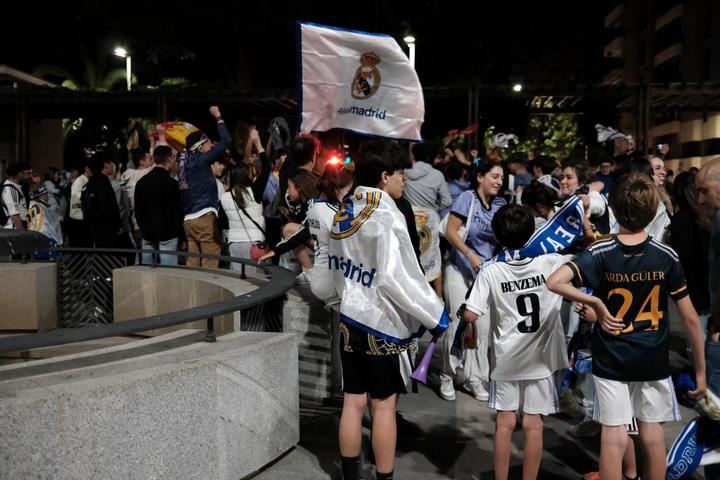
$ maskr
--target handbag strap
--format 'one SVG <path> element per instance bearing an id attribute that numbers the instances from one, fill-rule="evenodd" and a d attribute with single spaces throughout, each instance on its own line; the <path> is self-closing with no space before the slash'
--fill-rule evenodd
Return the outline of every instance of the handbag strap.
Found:
<path id="1" fill-rule="evenodd" d="M 256 227 L 262 233 L 265 238 L 267 237 L 265 231 L 247 212 L 244 207 L 239 205 L 232 189 L 231 188 L 230 193 L 232 198 L 237 212 L 240 219 L 247 233 L 247 228 L 242 219 L 242 216 L 238 210 L 238 208 L 247 216 Z M 248 236 L 249 238 L 249 233 Z"/>
<path id="2" fill-rule="evenodd" d="M 465 224 L 468 229 L 471 223 L 475 205 L 475 198 L 477 194 L 477 192 L 473 190 L 471 196 L 471 200 Z"/>

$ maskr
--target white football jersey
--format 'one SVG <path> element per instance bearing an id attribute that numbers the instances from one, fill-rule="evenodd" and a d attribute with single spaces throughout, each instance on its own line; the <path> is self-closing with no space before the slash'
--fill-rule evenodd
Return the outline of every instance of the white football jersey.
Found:
<path id="1" fill-rule="evenodd" d="M 546 378 L 568 365 L 564 334 L 560 317 L 561 297 L 549 291 L 545 284 L 547 278 L 558 268 L 565 264 L 569 257 L 557 254 L 546 254 L 538 257 L 515 261 L 486 263 L 478 274 L 466 301 L 467 309 L 479 315 L 479 322 L 492 320 L 491 357 L 491 379 L 496 380 L 514 381 L 521 380 L 536 380 Z"/>
<path id="2" fill-rule="evenodd" d="M 328 256 L 330 241 L 330 234 L 335 216 L 338 211 L 338 205 L 323 199 L 313 199 L 307 213 L 305 223 L 313 241 L 315 258 L 311 280 L 311 289 L 314 295 L 327 303 L 336 295 L 334 281 L 329 266 Z"/>

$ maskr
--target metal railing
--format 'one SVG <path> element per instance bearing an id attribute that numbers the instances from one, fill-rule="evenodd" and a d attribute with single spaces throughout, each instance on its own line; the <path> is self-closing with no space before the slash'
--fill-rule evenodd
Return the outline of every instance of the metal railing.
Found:
<path id="1" fill-rule="evenodd" d="M 131 334 L 203 320 L 207 322 L 206 341 L 215 342 L 214 318 L 221 315 L 241 311 L 241 330 L 260 331 L 280 331 L 282 327 L 282 297 L 295 283 L 297 275 L 283 268 L 236 257 L 154 250 L 57 248 L 50 250 L 50 258 L 39 259 L 33 255 L 24 255 L 20 261 L 51 261 L 56 263 L 58 271 L 58 310 L 61 328 L 45 332 L 20 335 L 0 339 L 0 353 L 45 347 Z M 205 270 L 214 274 L 246 278 L 245 266 L 250 265 L 269 275 L 269 279 L 255 290 L 230 299 L 184 310 L 114 323 L 112 315 L 113 302 L 112 270 L 127 266 L 141 254 L 151 254 L 153 261 L 149 266 L 153 268 L 184 268 L 188 267 L 162 266 L 154 261 L 155 255 L 173 255 L 186 258 L 193 257 L 209 259 L 242 265 L 240 272 L 223 269 Z"/>

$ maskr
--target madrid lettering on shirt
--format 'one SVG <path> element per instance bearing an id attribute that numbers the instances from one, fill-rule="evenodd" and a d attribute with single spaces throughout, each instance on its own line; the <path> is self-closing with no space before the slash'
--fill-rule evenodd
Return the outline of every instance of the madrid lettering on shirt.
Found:
<path id="1" fill-rule="evenodd" d="M 370 289 L 377 269 L 365 270 L 362 263 L 359 265 L 354 265 L 351 259 L 345 259 L 342 256 L 338 258 L 337 256 L 329 255 L 329 269 L 333 269 L 342 271 L 344 277 L 354 281 L 362 285 L 362 286 Z"/>
<path id="2" fill-rule="evenodd" d="M 501 282 L 501 288 L 503 293 L 507 293 L 531 289 L 542 285 L 546 283 L 544 275 L 538 275 L 538 276 L 526 278 L 518 280 L 514 280 L 509 282 Z"/>
<path id="3" fill-rule="evenodd" d="M 605 277 L 609 282 L 618 283 L 647 282 L 648 281 L 660 281 L 665 280 L 665 272 L 661 271 L 642 271 L 644 272 L 624 273 L 605 272 Z"/>

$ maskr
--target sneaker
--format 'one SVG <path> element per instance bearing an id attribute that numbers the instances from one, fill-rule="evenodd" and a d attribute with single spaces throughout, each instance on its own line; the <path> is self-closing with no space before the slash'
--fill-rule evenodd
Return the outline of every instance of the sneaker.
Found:
<path id="1" fill-rule="evenodd" d="M 464 387 L 477 401 L 487 401 L 489 397 L 487 389 L 482 381 L 476 381 L 468 380 L 464 383 Z"/>
<path id="2" fill-rule="evenodd" d="M 580 423 L 576 425 L 572 426 L 568 429 L 568 433 L 573 436 L 581 438 L 587 438 L 594 437 L 600 434 L 602 428 L 600 424 L 592 420 L 585 420 Z"/>
<path id="3" fill-rule="evenodd" d="M 440 374 L 440 386 L 439 393 L 442 398 L 448 401 L 455 401 L 456 395 L 452 377 L 446 374 Z"/>
<path id="4" fill-rule="evenodd" d="M 580 419 L 585 418 L 587 414 L 586 410 L 577 397 L 568 389 L 564 389 L 559 392 L 559 408 L 560 412 L 574 418 Z"/>
<path id="5" fill-rule="evenodd" d="M 311 282 L 312 269 L 307 269 L 303 268 L 303 271 L 299 274 L 296 277 L 298 281 L 303 282 L 307 282 L 307 283 Z"/>
<path id="6" fill-rule="evenodd" d="M 591 472 L 583 475 L 583 480 L 600 480 L 600 476 L 599 472 Z M 624 480 L 641 480 L 639 476 L 631 477 L 626 476 L 628 475 L 623 475 Z"/>

